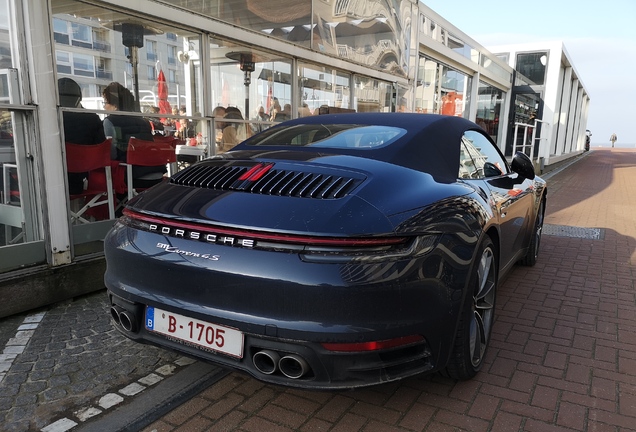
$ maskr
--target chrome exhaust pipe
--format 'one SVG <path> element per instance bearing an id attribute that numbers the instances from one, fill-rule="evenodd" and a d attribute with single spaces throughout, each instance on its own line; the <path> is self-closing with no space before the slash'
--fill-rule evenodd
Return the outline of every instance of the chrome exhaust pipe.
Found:
<path id="1" fill-rule="evenodd" d="M 119 314 L 120 325 L 121 325 L 123 329 L 129 332 L 137 332 L 137 320 L 135 314 L 125 309 L 123 309 Z"/>
<path id="2" fill-rule="evenodd" d="M 279 354 L 273 351 L 269 350 L 262 350 L 255 353 L 252 359 L 254 365 L 258 371 L 264 374 L 270 375 L 276 372 L 278 363 L 280 358 Z"/>
<path id="3" fill-rule="evenodd" d="M 287 377 L 292 379 L 296 379 L 300 378 L 307 373 L 310 369 L 308 363 L 301 357 L 294 354 L 290 354 L 283 357 L 279 359 L 278 366 L 281 372 Z"/>
<path id="4" fill-rule="evenodd" d="M 112 319 L 117 325 L 121 325 L 120 313 L 124 311 L 124 309 L 118 306 L 114 305 L 112 305 L 110 309 Z"/>

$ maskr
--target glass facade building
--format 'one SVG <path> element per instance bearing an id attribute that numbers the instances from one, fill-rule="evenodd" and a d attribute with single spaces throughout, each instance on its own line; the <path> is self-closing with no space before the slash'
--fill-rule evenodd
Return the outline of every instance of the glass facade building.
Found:
<path id="1" fill-rule="evenodd" d="M 281 120 L 330 112 L 419 112 L 466 117 L 478 123 L 508 155 L 516 144 L 515 123 L 526 124 L 546 98 L 552 98 L 551 86 L 554 51 L 491 53 L 418 0 L 206 0 L 0 0 L 0 289 L 0 317 L 101 288 L 103 269 L 102 240 L 115 219 L 97 209 L 81 222 L 73 216 L 84 204 L 70 195 L 66 143 L 75 126 L 68 121 L 75 114 L 93 113 L 101 119 L 121 116 L 143 118 L 162 134 L 187 130 L 182 138 L 208 156 L 226 151 L 242 139 Z M 547 159 L 575 155 L 582 147 L 589 98 L 579 80 L 574 89 L 571 69 L 555 77 L 561 80 L 560 103 L 552 117 L 540 117 L 554 135 L 533 153 Z M 112 112 L 104 104 L 103 91 L 115 81 L 134 96 L 134 107 Z M 57 84 L 62 77 L 75 81 L 81 91 L 81 105 L 67 106 L 58 95 Z M 223 128 L 228 122 L 237 125 L 236 142 L 224 139 Z M 220 120 L 217 107 L 238 111 L 239 116 Z"/>

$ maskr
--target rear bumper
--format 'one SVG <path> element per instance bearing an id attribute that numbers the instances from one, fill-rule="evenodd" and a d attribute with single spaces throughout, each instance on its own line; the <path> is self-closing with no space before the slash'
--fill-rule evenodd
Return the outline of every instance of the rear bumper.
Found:
<path id="1" fill-rule="evenodd" d="M 157 346 L 179 352 L 191 357 L 225 367 L 245 372 L 257 379 L 265 382 L 306 389 L 343 389 L 360 387 L 387 382 L 434 370 L 430 349 L 427 342 L 423 341 L 392 349 L 377 352 L 341 353 L 327 350 L 320 343 L 303 340 L 292 340 L 245 333 L 243 358 L 236 358 L 200 349 L 153 332 L 140 325 L 143 317 L 139 317 L 138 326 L 134 331 L 124 329 L 118 320 L 114 320 L 117 329 L 125 336 L 138 342 Z M 140 304 L 127 302 L 109 292 L 111 304 L 119 307 L 123 304 L 138 310 L 143 314 L 144 307 Z M 303 363 L 307 367 L 300 371 Z"/>

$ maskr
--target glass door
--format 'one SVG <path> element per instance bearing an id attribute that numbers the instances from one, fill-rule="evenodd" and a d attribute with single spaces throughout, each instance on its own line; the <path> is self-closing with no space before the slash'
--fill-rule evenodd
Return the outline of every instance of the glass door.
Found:
<path id="1" fill-rule="evenodd" d="M 505 155 L 511 157 L 515 151 L 523 151 L 532 159 L 537 157 L 539 148 L 538 141 L 541 131 L 541 122 L 537 121 L 542 115 L 542 106 L 543 106 L 541 94 L 530 90 L 521 90 L 517 89 L 513 91 L 512 99 L 514 104 L 510 113 L 510 124 L 506 148 Z"/>
<path id="2" fill-rule="evenodd" d="M 29 149 L 29 143 L 34 142 L 33 112 L 26 108 L 20 110 L 18 76 L 16 69 L 2 69 L 0 73 L 0 242 L 0 273 L 10 270 L 46 261 L 45 248 L 40 234 L 34 181 L 32 153 Z"/>

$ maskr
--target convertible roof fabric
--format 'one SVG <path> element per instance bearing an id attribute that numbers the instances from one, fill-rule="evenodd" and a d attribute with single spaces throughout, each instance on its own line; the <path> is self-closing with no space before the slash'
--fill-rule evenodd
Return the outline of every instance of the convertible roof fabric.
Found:
<path id="1" fill-rule="evenodd" d="M 293 147 L 294 152 L 319 152 L 323 154 L 346 154 L 379 160 L 428 173 L 441 182 L 455 182 L 458 176 L 461 138 L 465 130 L 480 130 L 476 124 L 460 117 L 447 116 L 432 114 L 400 113 L 348 113 L 311 116 L 292 120 L 273 126 L 278 128 L 300 124 L 340 124 L 383 125 L 402 128 L 408 133 L 388 145 L 375 148 L 356 149 L 308 147 Z M 233 150 L 254 150 L 255 146 L 250 146 L 251 138 L 236 147 Z M 277 149 L 291 149 L 287 146 L 281 146 Z M 258 146 L 260 150 L 266 146 Z"/>

